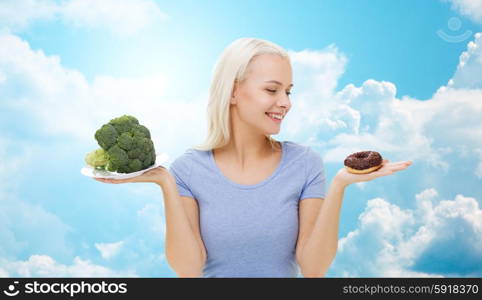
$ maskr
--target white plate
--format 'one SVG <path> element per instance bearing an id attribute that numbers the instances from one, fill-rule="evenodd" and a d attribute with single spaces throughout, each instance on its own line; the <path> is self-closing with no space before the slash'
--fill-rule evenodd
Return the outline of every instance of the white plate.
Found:
<path id="1" fill-rule="evenodd" d="M 114 179 L 123 179 L 135 177 L 140 175 L 149 170 L 160 166 L 164 163 L 167 162 L 168 158 L 167 154 L 159 154 L 156 156 L 156 160 L 154 164 L 148 168 L 140 171 L 129 173 L 121 173 L 113 172 L 102 170 L 98 170 L 88 165 L 84 166 L 80 171 L 82 175 L 89 177 L 95 178 Z"/>

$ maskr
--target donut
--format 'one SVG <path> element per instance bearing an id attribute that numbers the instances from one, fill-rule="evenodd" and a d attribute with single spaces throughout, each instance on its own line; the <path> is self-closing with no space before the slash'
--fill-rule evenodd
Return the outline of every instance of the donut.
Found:
<path id="1" fill-rule="evenodd" d="M 367 174 L 375 171 L 381 168 L 383 161 L 382 156 L 378 152 L 372 151 L 362 151 L 353 153 L 346 157 L 344 161 L 344 165 L 348 172 L 355 174 Z"/>

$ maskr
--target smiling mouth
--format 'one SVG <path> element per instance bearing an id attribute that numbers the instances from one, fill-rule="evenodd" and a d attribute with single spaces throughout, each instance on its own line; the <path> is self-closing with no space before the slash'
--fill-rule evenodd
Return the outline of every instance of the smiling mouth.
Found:
<path id="1" fill-rule="evenodd" d="M 265 115 L 270 119 L 275 122 L 280 123 L 282 121 L 283 117 L 277 117 L 277 115 L 271 114 L 270 114 L 266 112 Z"/>

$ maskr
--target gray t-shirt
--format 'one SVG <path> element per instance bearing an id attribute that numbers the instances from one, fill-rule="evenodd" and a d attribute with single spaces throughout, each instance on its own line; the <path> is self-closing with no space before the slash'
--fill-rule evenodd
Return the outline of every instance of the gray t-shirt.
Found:
<path id="1" fill-rule="evenodd" d="M 217 166 L 211 151 L 204 151 L 189 149 L 172 163 L 169 170 L 175 177 L 179 194 L 196 199 L 200 209 L 200 226 L 201 236 L 207 251 L 207 260 L 203 270 L 203 277 L 298 277 L 299 267 L 295 259 L 295 249 L 298 236 L 298 209 L 299 201 L 306 198 L 325 198 L 326 182 L 324 166 L 321 156 L 309 147 L 288 141 L 282 141 L 282 158 L 276 170 L 268 178 L 254 185 L 244 185 L 236 183 L 225 177 Z"/>

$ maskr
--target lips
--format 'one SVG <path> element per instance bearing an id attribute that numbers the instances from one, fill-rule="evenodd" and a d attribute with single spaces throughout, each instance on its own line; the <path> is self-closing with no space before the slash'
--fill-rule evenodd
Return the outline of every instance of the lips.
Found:
<path id="1" fill-rule="evenodd" d="M 268 118 L 275 122 L 280 123 L 282 120 L 282 118 L 280 119 L 275 118 L 270 116 L 268 112 L 264 113 L 266 114 Z"/>

